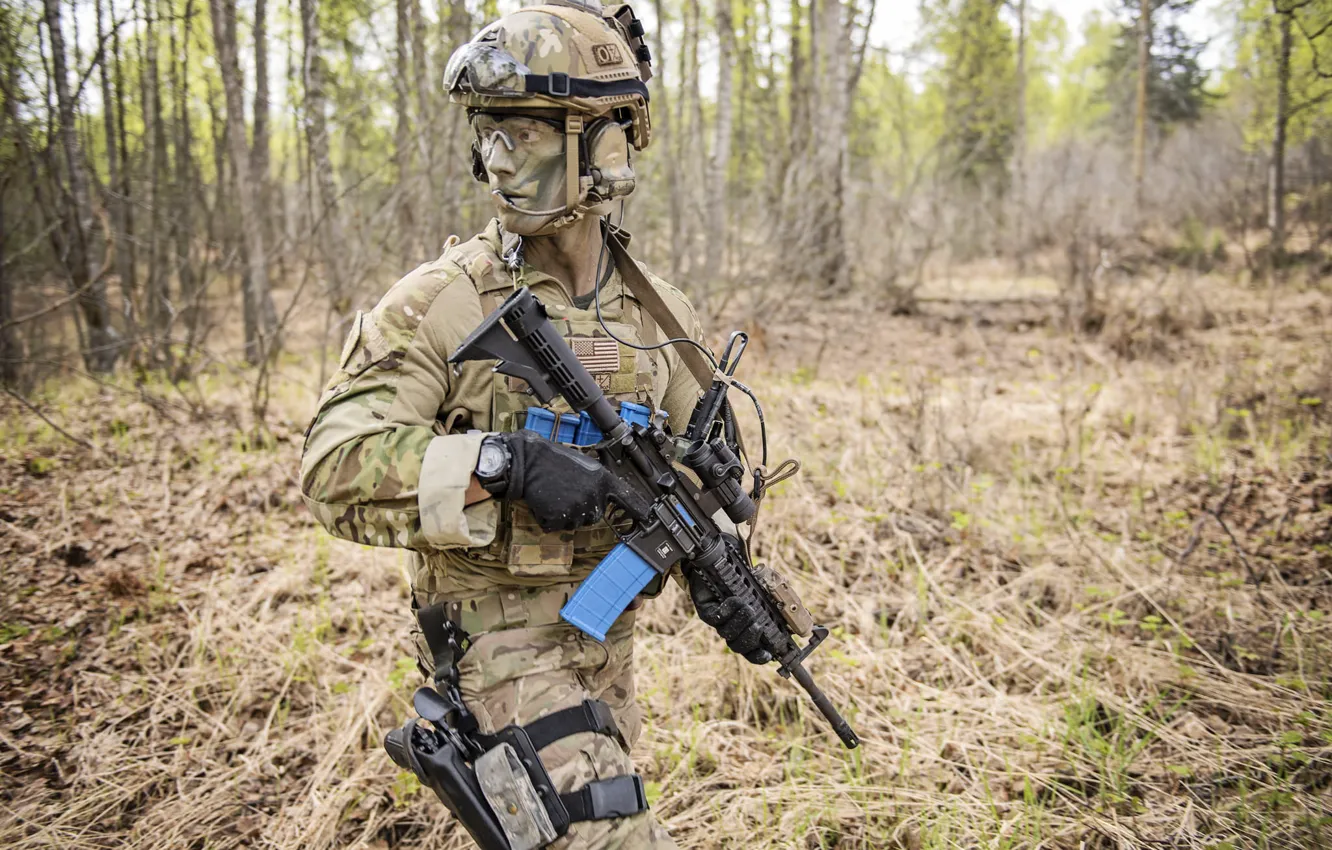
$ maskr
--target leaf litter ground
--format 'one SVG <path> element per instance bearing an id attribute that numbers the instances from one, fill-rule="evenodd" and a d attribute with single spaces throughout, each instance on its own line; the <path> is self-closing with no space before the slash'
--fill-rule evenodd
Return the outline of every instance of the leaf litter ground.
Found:
<path id="1" fill-rule="evenodd" d="M 756 343 L 746 370 L 765 400 L 775 457 L 800 456 L 805 469 L 765 506 L 758 553 L 786 573 L 835 635 L 811 666 L 866 741 L 856 753 L 844 752 L 791 685 L 724 652 L 674 588 L 643 611 L 637 660 L 646 731 L 634 753 L 658 814 L 683 847 L 1297 847 L 1327 842 L 1332 758 L 1328 610 L 1332 608 L 1331 297 L 1317 290 L 1286 294 L 1270 322 L 1257 295 L 1214 283 L 1204 322 L 1193 295 L 1163 296 L 1168 322 L 1121 310 L 1097 338 L 1067 336 L 1043 310 L 930 307 L 924 316 L 885 318 L 866 336 L 863 304 L 831 304 L 812 320 L 750 324 Z M 409 655 L 406 584 L 399 554 L 330 540 L 303 511 L 295 478 L 312 377 L 293 360 L 279 372 L 266 438 L 251 444 L 232 423 L 246 388 L 215 375 L 205 416 L 172 402 L 166 388 L 70 381 L 33 396 L 46 416 L 96 449 L 77 446 L 17 404 L 3 410 L 0 470 L 0 846 L 18 848 L 469 847 L 440 805 L 382 754 L 380 738 L 403 718 L 419 676 Z"/>

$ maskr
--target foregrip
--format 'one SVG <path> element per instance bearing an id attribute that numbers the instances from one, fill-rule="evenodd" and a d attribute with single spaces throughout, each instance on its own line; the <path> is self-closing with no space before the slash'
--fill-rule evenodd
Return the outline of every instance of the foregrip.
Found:
<path id="1" fill-rule="evenodd" d="M 719 596 L 738 599 L 755 612 L 765 648 L 776 658 L 786 657 L 793 650 L 798 649 L 787 632 L 773 615 L 756 581 L 748 568 L 734 562 L 721 534 L 715 534 L 715 541 L 684 567 L 687 573 L 696 570 L 701 571 Z"/>
<path id="2" fill-rule="evenodd" d="M 719 534 L 717 545 L 709 548 L 685 568 L 700 569 L 719 595 L 740 599 L 754 611 L 764 646 L 773 655 L 808 694 L 820 712 L 828 721 L 845 746 L 850 749 L 859 746 L 859 738 L 802 664 L 802 652 L 769 604 L 767 594 L 762 590 L 752 572 L 744 564 L 736 563 Z"/>

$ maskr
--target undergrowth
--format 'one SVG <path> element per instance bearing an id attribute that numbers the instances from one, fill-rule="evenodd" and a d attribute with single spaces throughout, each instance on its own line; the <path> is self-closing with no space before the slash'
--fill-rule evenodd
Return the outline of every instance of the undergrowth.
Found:
<path id="1" fill-rule="evenodd" d="M 634 753 L 657 814 L 683 847 L 918 848 L 1313 847 L 1326 841 L 1332 780 L 1332 640 L 1332 365 L 1323 292 L 1294 292 L 1269 323 L 1256 295 L 1215 285 L 1216 297 L 1188 323 L 1137 323 L 1127 344 L 1113 321 L 1099 337 L 1071 336 L 1045 320 L 990 326 L 971 317 L 883 318 L 869 339 L 856 306 L 833 304 L 799 324 L 767 326 L 742 369 L 764 399 L 775 458 L 799 457 L 805 467 L 764 505 L 756 552 L 789 578 L 834 636 L 811 659 L 812 671 L 862 735 L 862 748 L 845 752 L 793 685 L 728 653 L 674 588 L 641 612 L 637 659 L 645 732 Z M 300 507 L 295 478 L 302 432 L 314 395 L 295 358 L 278 371 L 266 427 L 244 421 L 248 389 L 231 373 L 212 374 L 190 404 L 166 387 L 69 381 L 43 387 L 29 399 L 84 447 L 16 405 L 0 419 L 1 664 L 0 845 L 19 848 L 467 847 L 430 791 L 389 763 L 378 742 L 404 717 L 420 676 L 411 657 L 406 586 L 400 553 L 330 540 Z"/>

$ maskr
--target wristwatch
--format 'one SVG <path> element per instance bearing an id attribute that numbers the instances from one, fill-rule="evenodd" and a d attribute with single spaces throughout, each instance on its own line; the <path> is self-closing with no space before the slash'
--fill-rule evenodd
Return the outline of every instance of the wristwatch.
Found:
<path id="1" fill-rule="evenodd" d="M 502 495 L 507 488 L 508 482 L 508 474 L 512 459 L 511 451 L 505 441 L 496 436 L 489 436 L 482 441 L 475 474 L 482 487 L 494 496 Z"/>

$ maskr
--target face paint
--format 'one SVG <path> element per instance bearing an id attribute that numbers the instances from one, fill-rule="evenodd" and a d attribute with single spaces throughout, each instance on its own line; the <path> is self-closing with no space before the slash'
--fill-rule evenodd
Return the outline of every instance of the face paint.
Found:
<path id="1" fill-rule="evenodd" d="M 499 218 L 505 230 L 520 235 L 533 235 L 566 210 L 565 136 L 562 129 L 538 118 L 480 113 L 473 118 L 473 125 Z"/>

